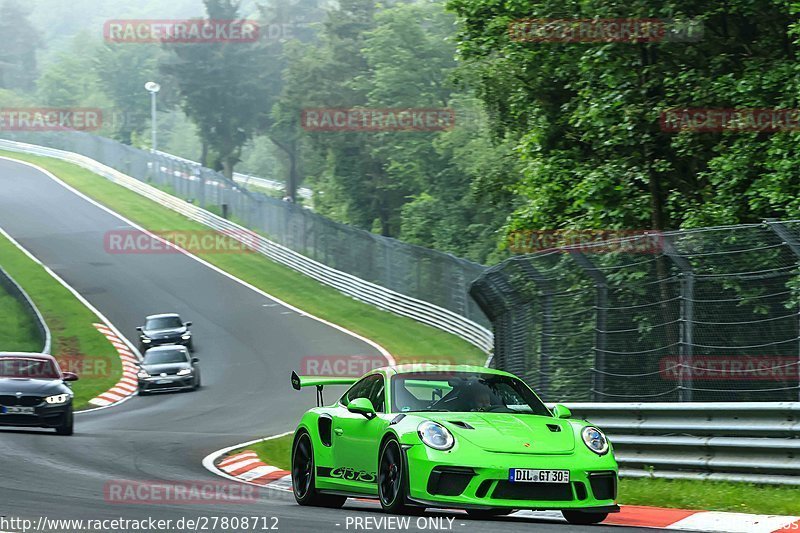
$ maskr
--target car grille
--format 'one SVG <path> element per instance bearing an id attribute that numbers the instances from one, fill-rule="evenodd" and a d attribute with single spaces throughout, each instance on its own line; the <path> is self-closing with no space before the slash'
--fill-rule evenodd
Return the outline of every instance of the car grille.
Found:
<path id="1" fill-rule="evenodd" d="M 435 495 L 456 496 L 462 494 L 465 489 L 475 474 L 473 470 L 468 468 L 446 467 L 435 467 L 429 478 L 427 489 L 428 493 Z"/>
<path id="2" fill-rule="evenodd" d="M 554 501 L 573 501 L 573 496 L 571 486 L 567 483 L 515 483 L 505 480 L 498 482 L 496 487 L 492 494 L 494 499 L 515 500 Z"/>
<path id="3" fill-rule="evenodd" d="M 147 383 L 146 390 L 170 389 L 181 387 L 188 387 L 191 383 L 191 379 L 183 379 L 179 380 L 176 380 L 166 384 Z"/>
<path id="4" fill-rule="evenodd" d="M 23 406 L 32 407 L 40 404 L 43 400 L 43 398 L 39 396 L 23 396 L 18 398 L 13 395 L 0 395 L 0 405 L 7 406 Z"/>
<path id="5" fill-rule="evenodd" d="M 616 499 L 617 493 L 617 482 L 616 475 L 612 472 L 606 472 L 602 473 L 590 473 L 590 485 L 595 498 L 599 500 L 607 500 Z"/>
<path id="6" fill-rule="evenodd" d="M 18 415 L 0 415 L 0 426 L 31 426 L 35 427 L 39 425 L 40 421 L 37 417 L 29 415 Z"/>

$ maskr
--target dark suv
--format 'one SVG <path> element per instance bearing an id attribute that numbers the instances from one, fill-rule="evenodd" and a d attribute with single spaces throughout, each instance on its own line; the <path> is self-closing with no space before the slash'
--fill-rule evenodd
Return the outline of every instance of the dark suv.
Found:
<path id="1" fill-rule="evenodd" d="M 145 325 L 135 329 L 140 332 L 139 349 L 142 354 L 151 347 L 165 345 L 182 345 L 187 347 L 190 351 L 194 351 L 192 339 L 192 334 L 188 327 L 193 324 L 190 322 L 183 322 L 178 314 L 174 313 L 168 313 L 164 314 L 159 314 L 146 317 Z"/>

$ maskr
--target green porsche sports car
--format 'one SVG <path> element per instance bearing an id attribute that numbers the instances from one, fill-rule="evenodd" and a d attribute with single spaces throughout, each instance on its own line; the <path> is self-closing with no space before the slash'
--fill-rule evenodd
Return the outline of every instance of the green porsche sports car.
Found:
<path id="1" fill-rule="evenodd" d="M 295 498 L 300 505 L 342 506 L 347 497 L 377 498 L 385 511 L 393 513 L 412 513 L 426 507 L 465 509 L 470 515 L 481 517 L 502 516 L 519 509 L 559 510 L 571 524 L 596 524 L 620 509 L 616 504 L 618 468 L 611 445 L 601 430 L 583 421 L 571 420 L 569 409 L 558 404 L 551 412 L 525 383 L 509 373 L 477 366 L 402 365 L 373 370 L 361 378 L 302 377 L 292 372 L 293 388 L 316 386 L 318 407 L 307 411 L 298 425 L 293 442 L 291 474 Z M 321 406 L 324 385 L 352 385 L 332 406 Z"/>

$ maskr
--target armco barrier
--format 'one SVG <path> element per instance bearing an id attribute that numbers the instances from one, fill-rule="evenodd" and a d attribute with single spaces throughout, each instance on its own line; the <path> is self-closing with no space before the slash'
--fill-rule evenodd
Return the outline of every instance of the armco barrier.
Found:
<path id="1" fill-rule="evenodd" d="M 213 229 L 226 232 L 233 238 L 254 249 L 276 262 L 298 271 L 351 297 L 399 315 L 405 316 L 461 337 L 486 352 L 492 351 L 493 343 L 492 333 L 486 328 L 454 312 L 432 304 L 391 290 L 322 264 L 288 248 L 249 231 L 239 225 L 188 202 L 178 198 L 85 156 L 71 152 L 8 140 L 0 140 L 0 148 L 11 151 L 53 157 L 73 163 L 104 177 L 109 180 Z"/>
<path id="2" fill-rule="evenodd" d="M 604 430 L 613 444 L 622 476 L 634 478 L 697 479 L 773 484 L 800 485 L 800 402 L 716 402 L 708 403 L 567 403 L 574 417 L 587 420 Z"/>
<path id="3" fill-rule="evenodd" d="M 51 349 L 51 333 L 43 317 L 33 301 L 20 285 L 7 273 L 0 267 L 0 286 L 21 304 L 25 310 L 33 319 L 37 329 L 42 345 L 42 353 L 50 353 Z"/>

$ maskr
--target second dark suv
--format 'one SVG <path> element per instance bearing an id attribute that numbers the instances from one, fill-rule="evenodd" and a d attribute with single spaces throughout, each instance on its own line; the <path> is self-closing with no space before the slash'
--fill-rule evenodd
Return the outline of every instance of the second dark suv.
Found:
<path id="1" fill-rule="evenodd" d="M 189 328 L 192 324 L 191 322 L 183 322 L 177 313 L 165 313 L 146 317 L 145 325 L 136 328 L 140 333 L 139 346 L 139 350 L 143 353 L 151 347 L 165 345 L 182 345 L 187 347 L 190 351 L 194 351 L 192 334 Z"/>

